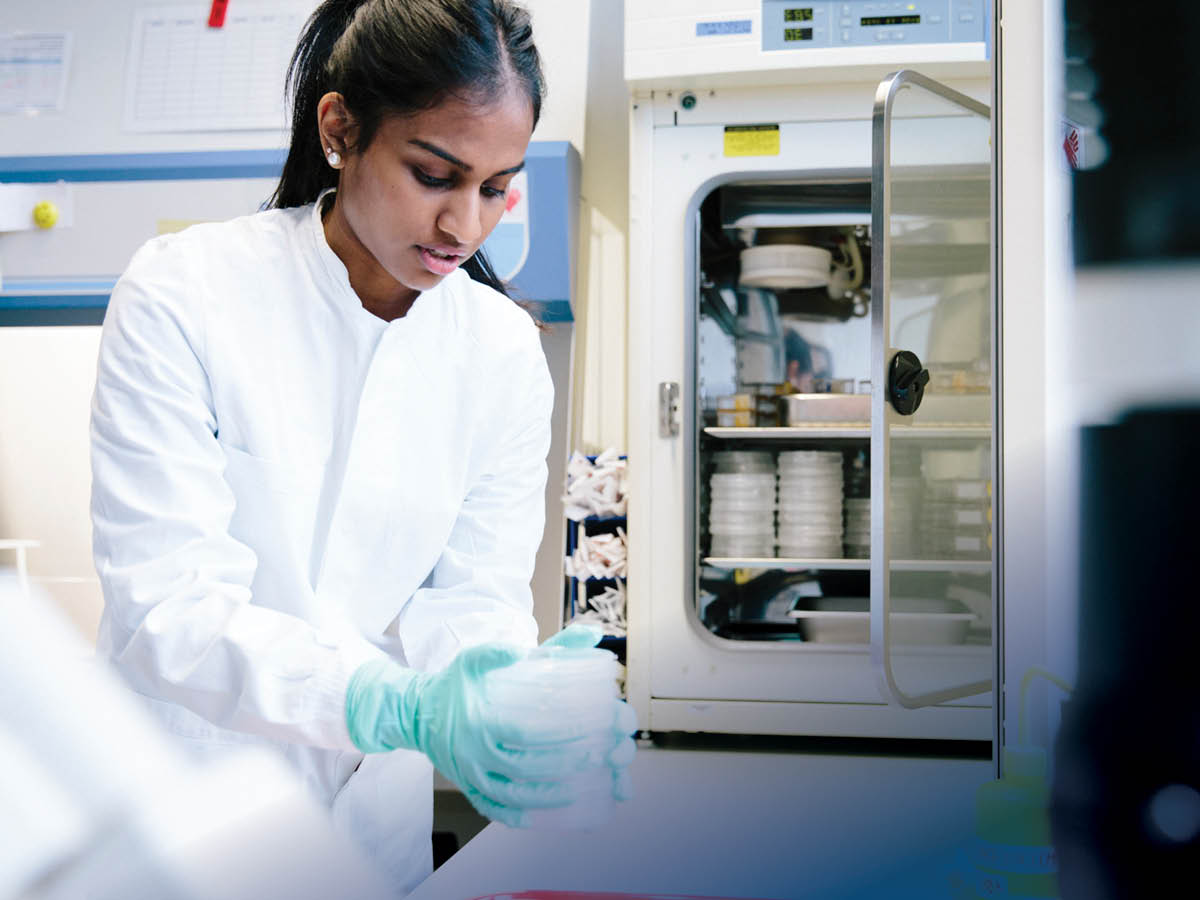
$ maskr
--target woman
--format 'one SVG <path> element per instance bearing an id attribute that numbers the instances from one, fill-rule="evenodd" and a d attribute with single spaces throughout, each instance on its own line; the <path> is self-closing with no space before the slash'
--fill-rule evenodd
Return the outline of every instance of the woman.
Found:
<path id="1" fill-rule="evenodd" d="M 478 250 L 499 218 L 539 114 L 543 80 L 527 14 L 506 0 L 328 0 L 310 18 L 288 71 L 294 97 L 291 147 L 270 211 L 151 240 L 137 253 L 113 294 L 104 325 L 92 419 L 94 550 L 106 602 L 98 644 L 169 730 L 202 756 L 247 743 L 271 745 L 287 757 L 343 826 L 407 891 L 431 871 L 432 760 L 487 816 L 519 825 L 525 810 L 570 800 L 561 780 L 581 762 L 565 739 L 540 723 L 499 722 L 480 711 L 479 680 L 487 669 L 514 661 L 536 640 L 529 583 L 542 525 L 552 388 L 534 322 L 506 296 Z M 616 784 L 633 744 L 614 736 Z M 559 643 L 595 643 L 568 630 Z M 537 742 L 537 754 L 498 749 Z"/>

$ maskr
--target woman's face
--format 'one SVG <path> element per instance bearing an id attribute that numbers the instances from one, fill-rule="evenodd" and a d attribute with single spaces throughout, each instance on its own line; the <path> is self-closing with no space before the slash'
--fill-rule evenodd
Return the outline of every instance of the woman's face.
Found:
<path id="1" fill-rule="evenodd" d="M 332 244 L 351 272 L 351 281 L 368 281 L 378 290 L 391 278 L 398 296 L 407 295 L 409 304 L 416 294 L 435 286 L 476 251 L 504 213 L 509 182 L 522 167 L 534 124 L 531 101 L 518 87 L 485 104 L 451 97 L 434 108 L 408 116 L 386 116 L 365 152 L 354 151 L 350 129 L 338 137 L 336 109 L 326 110 L 323 97 L 321 123 L 326 146 L 340 151 L 343 161 L 332 222 L 326 221 Z M 372 260 L 380 271 L 366 272 L 355 278 L 355 264 L 370 266 Z M 346 250 L 355 260 L 346 260 Z"/>

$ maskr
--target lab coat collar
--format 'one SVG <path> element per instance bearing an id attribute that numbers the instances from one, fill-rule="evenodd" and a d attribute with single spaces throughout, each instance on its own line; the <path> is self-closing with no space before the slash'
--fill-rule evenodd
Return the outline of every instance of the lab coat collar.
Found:
<path id="1" fill-rule="evenodd" d="M 450 279 L 445 279 L 434 289 L 419 293 L 406 315 L 389 323 L 369 312 L 363 305 L 350 283 L 347 267 L 329 245 L 324 230 L 321 212 L 327 197 L 336 192 L 336 188 L 327 188 L 319 194 L 311 209 L 309 219 L 309 233 L 314 251 L 321 261 L 322 268 L 330 286 L 331 300 L 357 323 L 381 332 L 389 327 L 413 322 L 424 316 L 438 301 L 430 299 L 429 295 L 434 294 Z"/>

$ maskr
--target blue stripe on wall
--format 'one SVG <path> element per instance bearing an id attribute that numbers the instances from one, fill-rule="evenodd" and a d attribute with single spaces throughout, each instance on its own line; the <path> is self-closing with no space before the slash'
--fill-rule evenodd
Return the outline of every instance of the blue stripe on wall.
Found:
<path id="1" fill-rule="evenodd" d="M 111 293 L 117 280 L 117 276 L 89 276 L 65 279 L 56 279 L 37 277 L 9 277 L 0 282 L 0 299 L 12 295 L 30 294 L 71 293 Z"/>
<path id="2" fill-rule="evenodd" d="M 0 294 L 0 309 L 106 308 L 110 296 L 109 292 L 87 293 L 10 294 L 6 293 Z"/>
<path id="3" fill-rule="evenodd" d="M 0 156 L 0 181 L 9 183 L 124 181 L 275 177 L 281 173 L 287 150 L 277 149 L 140 153 L 136 154 L 93 154 L 46 156 Z M 531 142 L 526 155 L 527 159 L 561 158 L 567 155 L 568 142 L 562 141 Z"/>
<path id="4" fill-rule="evenodd" d="M 258 150 L 164 152 L 133 154 L 93 154 L 53 156 L 0 156 L 0 182 L 18 183 L 177 180 L 228 179 L 237 178 L 273 178 L 279 176 L 287 151 L 280 149 Z"/>

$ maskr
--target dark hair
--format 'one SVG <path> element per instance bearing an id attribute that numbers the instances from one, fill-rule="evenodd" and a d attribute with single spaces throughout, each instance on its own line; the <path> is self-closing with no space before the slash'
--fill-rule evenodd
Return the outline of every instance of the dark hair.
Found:
<path id="1" fill-rule="evenodd" d="M 326 165 L 318 131 L 317 103 L 328 92 L 340 93 L 357 126 L 355 150 L 366 150 L 385 115 L 406 115 L 429 109 L 451 96 L 486 99 L 496 96 L 515 77 L 529 94 L 536 125 L 545 88 L 528 12 L 508 0 L 326 0 L 308 19 L 290 63 L 286 77 L 292 104 L 291 143 L 277 188 L 267 203 L 268 208 L 287 208 L 313 203 L 324 189 L 337 186 L 337 171 Z M 508 293 L 480 249 L 462 265 L 472 279 Z"/>

